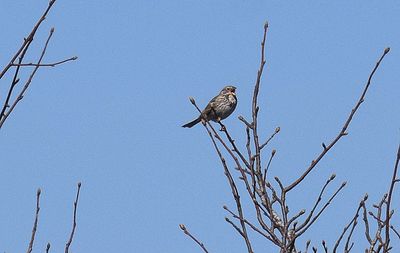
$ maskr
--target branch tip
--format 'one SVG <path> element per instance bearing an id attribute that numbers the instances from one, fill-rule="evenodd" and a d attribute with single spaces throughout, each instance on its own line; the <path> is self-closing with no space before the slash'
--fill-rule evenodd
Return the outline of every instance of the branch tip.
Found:
<path id="1" fill-rule="evenodd" d="M 190 102 L 194 105 L 196 105 L 195 99 L 193 97 L 189 97 Z"/>

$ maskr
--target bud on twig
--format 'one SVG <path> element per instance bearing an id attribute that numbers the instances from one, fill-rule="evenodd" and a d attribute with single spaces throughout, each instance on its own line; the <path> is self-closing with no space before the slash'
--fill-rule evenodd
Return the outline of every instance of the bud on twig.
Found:
<path id="1" fill-rule="evenodd" d="M 193 97 L 189 97 L 190 102 L 194 105 L 196 105 L 196 103 Z"/>

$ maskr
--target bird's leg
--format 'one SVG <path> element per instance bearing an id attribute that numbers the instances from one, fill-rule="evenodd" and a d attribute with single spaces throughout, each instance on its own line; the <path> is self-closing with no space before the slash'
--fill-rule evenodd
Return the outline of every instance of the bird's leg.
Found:
<path id="1" fill-rule="evenodd" d="M 223 123 L 222 123 L 220 118 L 218 118 L 217 121 L 220 125 L 221 127 L 220 131 L 226 131 L 226 128 Z"/>

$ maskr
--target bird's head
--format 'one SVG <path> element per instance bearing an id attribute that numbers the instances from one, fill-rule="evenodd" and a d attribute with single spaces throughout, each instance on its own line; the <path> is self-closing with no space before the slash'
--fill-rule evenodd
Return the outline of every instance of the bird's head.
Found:
<path id="1" fill-rule="evenodd" d="M 227 85 L 229 86 L 225 86 L 221 91 L 220 94 L 222 95 L 231 94 L 236 95 L 235 90 L 236 92 L 236 87 L 231 85 Z"/>

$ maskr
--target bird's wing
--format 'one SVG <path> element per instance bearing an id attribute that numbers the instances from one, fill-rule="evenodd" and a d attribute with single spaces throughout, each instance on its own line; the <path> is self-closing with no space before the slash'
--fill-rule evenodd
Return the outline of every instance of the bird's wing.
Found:
<path id="1" fill-rule="evenodd" d="M 216 101 L 218 97 L 218 95 L 216 96 L 212 99 L 210 101 L 207 105 L 205 109 L 203 110 L 202 115 L 208 116 L 208 114 L 209 116 L 215 106 Z"/>

